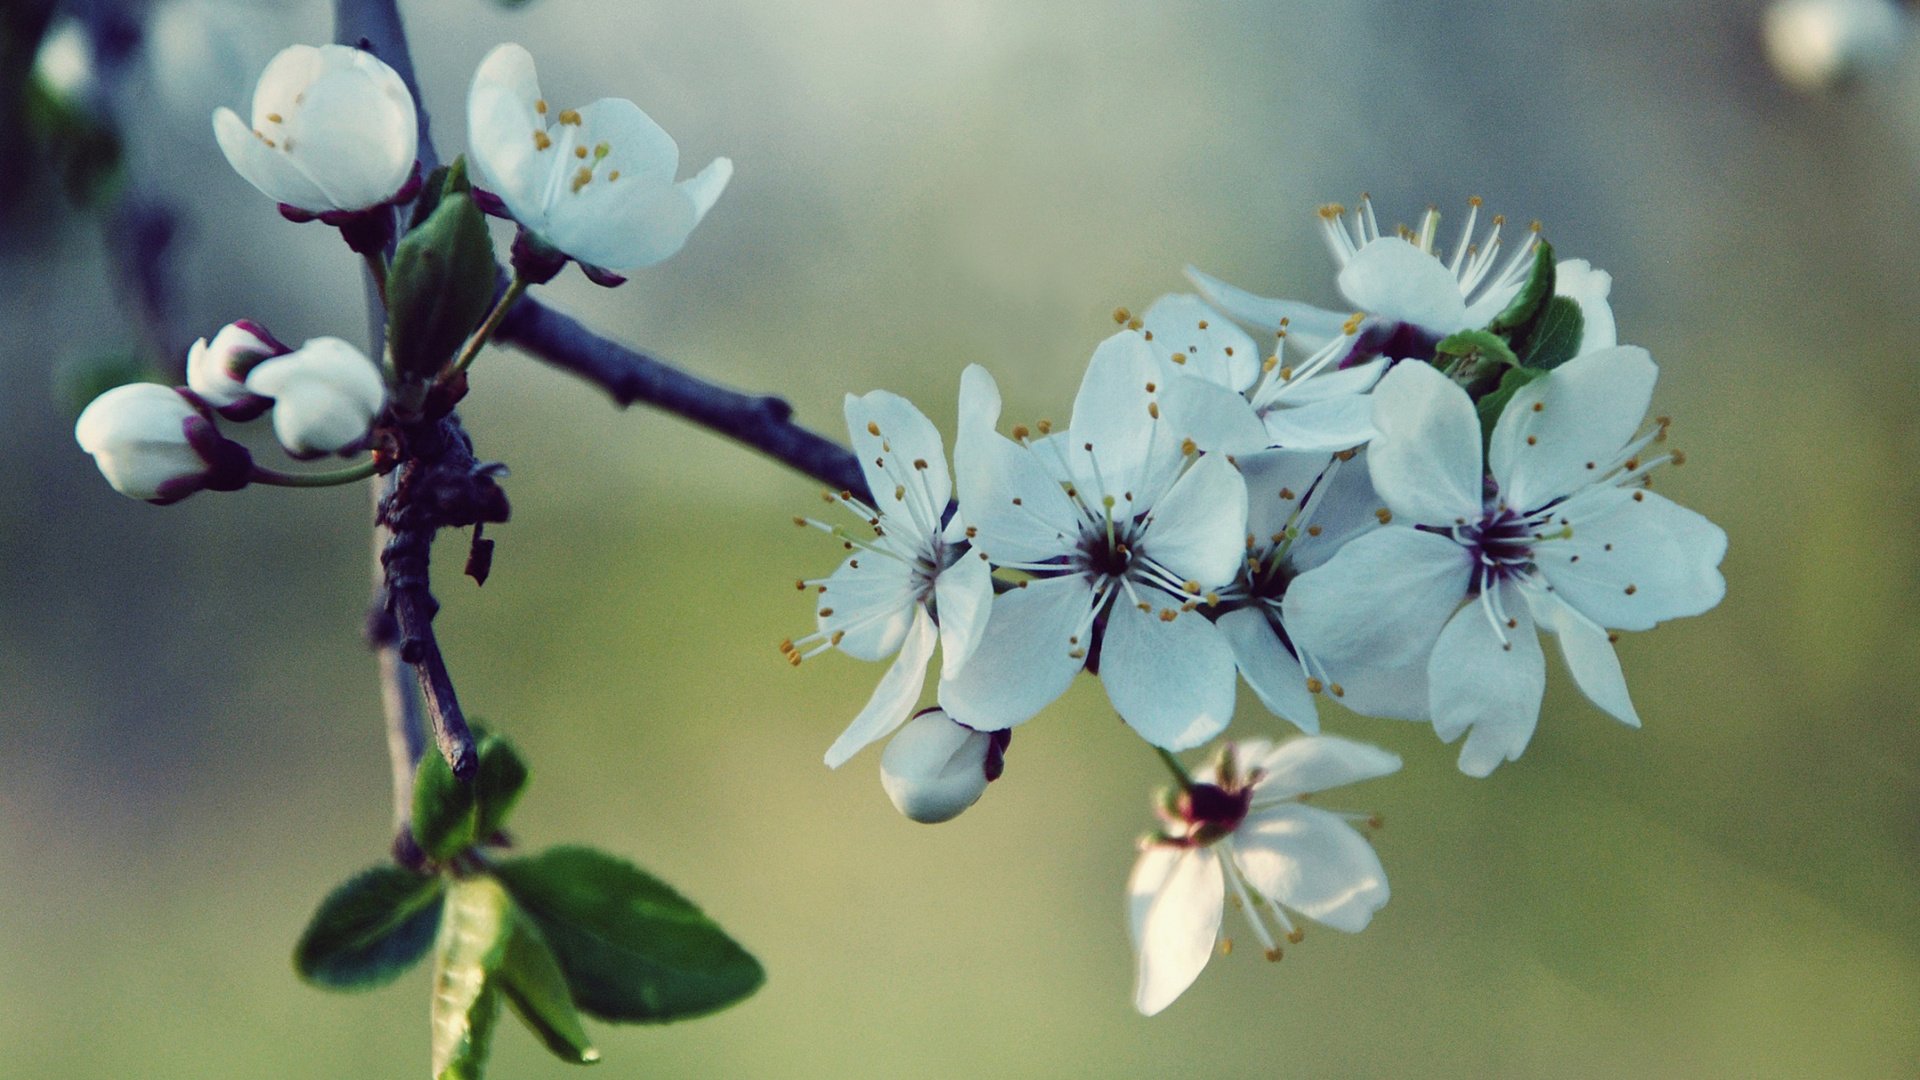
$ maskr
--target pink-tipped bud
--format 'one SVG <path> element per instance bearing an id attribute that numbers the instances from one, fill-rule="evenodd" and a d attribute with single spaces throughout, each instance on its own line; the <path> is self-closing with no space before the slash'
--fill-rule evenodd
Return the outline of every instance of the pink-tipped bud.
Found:
<path id="1" fill-rule="evenodd" d="M 113 388 L 91 402 L 76 422 L 75 437 L 82 449 L 91 454 L 108 482 L 119 492 L 133 498 L 168 504 L 207 488 L 230 490 L 246 485 L 251 462 L 244 448 L 223 438 L 185 392 L 151 383 L 132 383 Z"/>
<path id="2" fill-rule="evenodd" d="M 380 369 L 364 354 L 342 339 L 325 337 L 311 340 L 298 349 L 259 364 L 245 379 L 248 391 L 273 399 L 273 420 L 276 436 L 290 455 L 300 458 L 356 451 L 364 445 L 373 419 L 383 410 L 386 399 L 386 385 Z"/>
<path id="3" fill-rule="evenodd" d="M 190 348 L 187 365 L 188 387 L 204 401 L 230 419 L 241 420 L 250 419 L 265 411 L 270 401 L 248 390 L 245 380 L 252 370 L 265 360 L 288 353 L 290 349 L 276 339 L 263 327 L 249 320 L 238 320 L 220 329 L 211 340 L 201 338 Z"/>

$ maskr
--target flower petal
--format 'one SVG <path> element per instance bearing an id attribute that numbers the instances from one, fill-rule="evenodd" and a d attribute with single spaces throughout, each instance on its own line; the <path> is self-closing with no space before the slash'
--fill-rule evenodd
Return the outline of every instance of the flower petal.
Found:
<path id="1" fill-rule="evenodd" d="M 539 233 L 546 225 L 546 195 L 553 172 L 566 166 L 549 141 L 544 151 L 536 134 L 544 135 L 548 124 L 536 109 L 541 97 L 534 60 L 528 50 L 517 44 L 505 42 L 488 53 L 475 72 L 468 98 L 468 154 L 484 185 L 501 197 L 516 220 Z"/>
<path id="2" fill-rule="evenodd" d="M 1555 294 L 1570 298 L 1579 304 L 1583 318 L 1583 330 L 1576 356 L 1614 347 L 1617 341 L 1615 320 L 1608 299 L 1612 282 L 1609 273 L 1594 268 L 1584 259 L 1561 260 L 1556 267 Z"/>
<path id="3" fill-rule="evenodd" d="M 1097 346 L 1076 395 L 1066 449 L 1075 484 L 1096 502 L 1107 495 L 1118 501 L 1114 514 L 1128 516 L 1151 504 L 1152 493 L 1146 490 L 1150 455 L 1157 445 L 1173 437 L 1159 432 L 1162 425 L 1155 400 L 1161 368 L 1141 334 L 1122 330 Z"/>
<path id="4" fill-rule="evenodd" d="M 1156 356 L 1178 365 L 1185 372 L 1237 393 L 1244 393 L 1260 375 L 1262 355 L 1253 340 L 1226 316 L 1208 306 L 1200 297 L 1189 294 L 1171 294 L 1156 299 L 1143 316 L 1142 329 Z"/>
<path id="5" fill-rule="evenodd" d="M 1289 551 L 1288 561 L 1297 573 L 1322 565 L 1355 537 L 1382 527 L 1384 505 L 1371 483 L 1364 449 L 1355 459 L 1330 462 L 1326 472 L 1307 500 L 1306 513 L 1296 524 L 1299 531 Z"/>
<path id="6" fill-rule="evenodd" d="M 1393 668 L 1364 664 L 1350 665 L 1340 670 L 1339 675 L 1344 693 L 1339 702 L 1348 710 L 1363 716 L 1428 722 L 1431 717 L 1427 664 L 1424 657 L 1408 664 Z"/>
<path id="7" fill-rule="evenodd" d="M 1218 858 L 1211 849 L 1181 849 L 1157 845 L 1148 847 L 1137 862 L 1128 884 L 1130 922 L 1137 958 L 1134 1004 L 1143 1015 L 1154 1015 L 1178 998 L 1196 979 L 1211 957 L 1221 922 L 1224 899 L 1224 879 Z"/>
<path id="8" fill-rule="evenodd" d="M 1533 616 L 1542 628 L 1552 631 L 1559 642 L 1564 660 L 1577 685 L 1594 704 L 1628 726 L 1639 728 L 1642 722 L 1632 704 L 1623 672 L 1607 632 L 1586 618 L 1552 593 L 1534 584 L 1523 582 L 1522 588 Z"/>
<path id="9" fill-rule="evenodd" d="M 1372 316 L 1410 323 L 1430 333 L 1443 336 L 1468 327 L 1466 305 L 1456 277 L 1437 259 L 1400 237 L 1388 236 L 1367 242 L 1345 265 L 1337 278 L 1341 293 L 1360 310 Z"/>
<path id="10" fill-rule="evenodd" d="M 411 174 L 417 156 L 417 120 L 410 97 L 399 103 L 388 96 L 389 82 L 357 65 L 349 70 L 329 71 L 306 88 L 304 101 L 284 118 L 282 149 L 328 196 L 334 209 L 355 210 L 376 206 L 395 195 Z"/>
<path id="11" fill-rule="evenodd" d="M 1559 520 L 1570 522 L 1571 538 L 1536 545 L 1535 558 L 1539 569 L 1559 598 L 1602 627 L 1643 631 L 1664 620 L 1700 614 L 1716 606 L 1725 593 L 1725 581 L 1718 568 L 1727 548 L 1726 533 L 1706 518 L 1651 491 L 1607 487 L 1584 492 L 1564 504 Z"/>
<path id="12" fill-rule="evenodd" d="M 1162 379 L 1159 400 L 1166 428 L 1175 441 L 1190 440 L 1199 451 L 1236 455 L 1260 451 L 1272 443 L 1267 427 L 1245 397 L 1231 389 L 1200 377 L 1184 373 L 1170 366 Z"/>
<path id="13" fill-rule="evenodd" d="M 1032 580 L 995 598 L 985 632 L 960 672 L 939 684 L 939 702 L 956 720 L 978 731 L 1002 730 L 1026 721 L 1064 693 L 1085 662 L 1088 614 L 1094 595 L 1084 579 L 1076 575 Z"/>
<path id="14" fill-rule="evenodd" d="M 693 207 L 696 226 L 704 218 L 723 192 L 732 178 L 734 166 L 730 158 L 718 157 L 693 177 L 679 182 L 676 186 L 689 200 Z"/>
<path id="15" fill-rule="evenodd" d="M 1323 791 L 1396 772 L 1401 766 L 1401 758 L 1378 747 L 1328 735 L 1293 738 L 1271 749 L 1262 759 L 1250 762 L 1248 767 L 1260 769 L 1264 776 L 1252 787 L 1255 804 L 1270 801 L 1290 800 L 1300 795 Z"/>
<path id="16" fill-rule="evenodd" d="M 1249 885 L 1265 897 L 1335 929 L 1351 933 L 1362 930 L 1390 897 L 1386 875 L 1372 846 L 1341 818 L 1325 810 L 1293 803 L 1285 803 L 1251 812 L 1230 840 L 1233 859 Z"/>
<path id="17" fill-rule="evenodd" d="M 571 181 L 562 185 L 547 214 L 547 226 L 541 235 L 554 246 L 582 263 L 623 273 L 657 264 L 681 250 L 697 222 L 691 198 L 676 186 L 635 181 L 623 175 L 618 181 L 605 179 L 613 169 L 573 191 Z"/>
<path id="18" fill-rule="evenodd" d="M 1168 750 L 1184 750 L 1206 742 L 1225 729 L 1233 713 L 1236 683 L 1234 654 L 1221 630 L 1197 612 L 1179 613 L 1180 600 L 1156 590 L 1141 589 L 1142 602 L 1160 601 L 1151 611 L 1144 612 L 1124 593 L 1115 599 L 1101 646 L 1100 679 L 1109 699 L 1120 716 L 1149 743 Z"/>
<path id="19" fill-rule="evenodd" d="M 990 565 L 984 553 L 970 550 L 962 555 L 951 565 L 936 575 L 934 585 L 942 648 L 942 678 L 952 678 L 957 674 L 978 646 L 989 620 L 994 596 Z"/>
<path id="20" fill-rule="evenodd" d="M 1292 524 L 1304 501 L 1332 460 L 1330 453 L 1322 451 L 1268 450 L 1249 454 L 1237 455 L 1234 462 L 1244 478 L 1249 506 L 1246 531 L 1256 538 L 1256 545 L 1263 547 L 1279 542 L 1271 539 Z"/>
<path id="21" fill-rule="evenodd" d="M 1240 674 L 1269 711 L 1308 733 L 1319 731 L 1317 709 L 1312 696 L 1305 686 L 1306 676 L 1298 660 L 1287 649 L 1266 614 L 1255 608 L 1244 608 L 1221 615 L 1216 624 L 1230 646 Z"/>
<path id="22" fill-rule="evenodd" d="M 1372 422 L 1372 399 L 1366 395 L 1352 395 L 1294 406 L 1270 408 L 1262 418 L 1269 441 L 1274 445 L 1299 450 L 1341 450 L 1369 442 L 1377 433 Z"/>
<path id="23" fill-rule="evenodd" d="M 1341 334 L 1347 316 L 1298 301 L 1260 297 L 1188 266 L 1185 274 L 1208 302 L 1240 323 L 1266 335 L 1274 334 L 1285 323 L 1289 338 L 1310 346 L 1316 346 Z"/>
<path id="24" fill-rule="evenodd" d="M 1482 512 L 1481 426 L 1468 394 L 1426 362 L 1404 362 L 1395 366 L 1372 393 L 1372 422 L 1378 434 L 1369 445 L 1369 468 L 1373 485 L 1392 512 L 1410 524 L 1452 525 L 1480 519 Z"/>
<path id="25" fill-rule="evenodd" d="M 1235 578 L 1244 555 L 1247 530 L 1247 497 L 1245 484 L 1237 470 L 1222 455 L 1202 455 L 1155 505 L 1137 544 L 1142 554 L 1184 581 L 1195 581 L 1207 589 L 1223 585 Z"/>
<path id="26" fill-rule="evenodd" d="M 1000 412 L 1000 397 L 992 376 L 976 364 L 963 372 L 960 399 L 960 418 L 954 454 L 960 516 L 978 532 L 973 543 L 999 564 L 1045 561 L 1068 553 L 1079 531 L 1080 513 L 1032 451 L 998 434 L 994 429 Z"/>
<path id="27" fill-rule="evenodd" d="M 816 601 L 818 630 L 825 635 L 843 634 L 835 644 L 843 652 L 860 660 L 879 661 L 899 650 L 919 610 L 909 569 L 899 560 L 877 555 L 855 555 L 845 559 L 827 580 Z"/>
<path id="28" fill-rule="evenodd" d="M 216 139 L 224 155 L 237 173 L 269 198 L 305 210 L 317 212 L 333 208 L 330 199 L 283 151 L 268 148 L 232 109 L 222 107 L 214 110 L 213 123 Z"/>
<path id="29" fill-rule="evenodd" d="M 1426 660 L 1442 630 L 1466 594 L 1472 567 L 1471 554 L 1449 538 L 1393 525 L 1354 539 L 1324 564 L 1291 581 L 1283 601 L 1283 621 L 1297 648 L 1325 662 L 1336 674 L 1348 665 L 1395 668 Z"/>
<path id="30" fill-rule="evenodd" d="M 1650 402 L 1658 370 L 1644 349 L 1623 345 L 1577 357 L 1519 390 L 1502 412 L 1489 442 L 1489 466 L 1508 505 L 1524 511 L 1536 509 L 1604 477 L 1641 424 Z"/>
<path id="31" fill-rule="evenodd" d="M 895 661 L 880 681 L 865 707 L 826 752 L 824 761 L 831 768 L 837 768 L 868 745 L 892 733 L 909 717 L 923 690 L 929 660 L 938 641 L 938 635 L 931 618 L 924 607 L 916 605 L 914 616 Z"/>
<path id="32" fill-rule="evenodd" d="M 904 538 L 902 531 L 909 528 L 912 547 L 924 549 L 938 532 L 953 489 L 941 436 L 932 423 L 907 398 L 879 389 L 863 396 L 845 395 L 844 412 L 851 442 L 872 495 L 874 507 L 881 513 L 889 533 Z"/>
<path id="33" fill-rule="evenodd" d="M 1440 636 L 1428 666 L 1434 729 L 1443 741 L 1450 742 L 1472 729 L 1458 757 L 1460 770 L 1475 777 L 1486 777 L 1502 762 L 1519 758 L 1536 726 L 1545 684 L 1545 665 L 1534 624 L 1518 591 L 1505 584 L 1498 586 L 1503 609 L 1512 623 L 1496 633 L 1483 601 L 1470 603 L 1454 616 Z"/>

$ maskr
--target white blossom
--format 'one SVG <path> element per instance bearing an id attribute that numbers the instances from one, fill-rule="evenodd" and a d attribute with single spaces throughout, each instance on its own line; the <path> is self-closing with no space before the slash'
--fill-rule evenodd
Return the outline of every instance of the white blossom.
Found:
<path id="1" fill-rule="evenodd" d="M 1239 566 L 1246 523 L 1245 484 L 1223 455 L 1191 453 L 1160 413 L 1161 366 L 1140 334 L 1125 330 L 1100 345 L 1086 371 L 1067 431 L 1037 439 L 1021 426 L 1010 440 L 994 431 L 1002 406 L 993 377 L 976 365 L 963 373 L 955 463 L 960 512 L 973 542 L 995 565 L 1027 576 L 996 599 L 987 630 L 966 668 L 940 685 L 940 703 L 958 720 L 979 731 L 1001 730 L 1028 720 L 1063 692 L 1097 646 L 1100 680 L 1118 714 L 1151 744 L 1172 750 L 1199 745 L 1225 728 L 1234 706 L 1234 660 L 1225 636 L 1198 608 L 1218 600 L 1213 591 L 1231 582 Z"/>
<path id="2" fill-rule="evenodd" d="M 1658 372 L 1643 349 L 1618 346 L 1574 359 L 1518 391 L 1495 424 L 1483 468 L 1480 423 L 1467 392 L 1426 363 L 1401 363 L 1373 395 L 1377 437 L 1369 446 L 1370 479 L 1392 516 L 1391 525 L 1354 540 L 1323 565 L 1293 580 L 1282 607 L 1289 632 L 1336 676 L 1367 668 L 1424 664 L 1429 675 L 1429 717 L 1447 742 L 1470 731 L 1459 757 L 1461 770 L 1480 777 L 1523 752 L 1537 722 L 1546 673 L 1535 625 L 1555 633 L 1575 682 L 1595 704 L 1629 726 L 1639 724 L 1607 630 L 1645 630 L 1666 619 L 1702 613 L 1719 603 L 1726 583 L 1717 568 L 1726 548 L 1725 533 L 1706 519 L 1645 489 L 1650 471 L 1678 456 L 1657 452 L 1666 435 L 1666 421 L 1638 435 Z"/>
<path id="3" fill-rule="evenodd" d="M 263 327 L 249 320 L 239 320 L 221 328 L 210 341 L 205 338 L 197 339 L 188 353 L 187 376 L 189 388 L 210 406 L 220 410 L 250 410 L 254 416 L 267 402 L 248 390 L 245 381 L 249 373 L 263 361 L 290 352 Z"/>
<path id="4" fill-rule="evenodd" d="M 226 490 L 244 485 L 250 461 L 244 449 L 222 438 L 213 424 L 181 391 L 151 383 L 130 383 L 108 390 L 89 404 L 76 421 L 75 438 L 83 450 L 94 456 L 98 468 L 116 491 L 133 498 L 162 503 L 173 502 L 211 486 Z"/>
<path id="5" fill-rule="evenodd" d="M 1276 746 L 1262 739 L 1227 744 L 1215 765 L 1194 772 L 1192 785 L 1161 811 L 1165 829 L 1145 841 L 1128 883 L 1129 922 L 1137 959 L 1134 1004 L 1146 1016 L 1160 1012 L 1192 984 L 1215 951 L 1227 895 L 1232 896 L 1247 918 L 1268 959 L 1280 960 L 1282 937 L 1297 943 L 1301 937 L 1285 909 L 1345 932 L 1360 932 L 1389 898 L 1388 882 L 1375 850 L 1349 822 L 1355 816 L 1304 805 L 1303 796 L 1397 771 L 1400 758 L 1381 749 L 1330 736 L 1301 736 Z"/>
<path id="6" fill-rule="evenodd" d="M 883 787 L 898 811 L 911 820 L 929 825 L 951 820 L 979 800 L 989 782 L 999 777 L 1008 733 L 985 733 L 972 730 L 951 719 L 944 711 L 936 708 L 922 711 L 897 731 L 882 754 L 880 768 Z"/>
<path id="7" fill-rule="evenodd" d="M 277 203 L 311 215 L 364 211 L 395 199 L 415 176 L 418 132 L 414 102 L 402 79 L 386 64 L 366 51 L 332 44 L 319 46 L 295 45 L 282 50 L 268 64 L 256 84 L 249 123 L 224 106 L 213 113 L 214 131 L 224 154 L 239 174 Z"/>
<path id="8" fill-rule="evenodd" d="M 379 368 L 355 347 L 338 338 L 324 337 L 310 340 L 297 350 L 262 362 L 248 374 L 245 385 L 250 392 L 273 400 L 272 418 L 277 438 L 290 455 L 302 458 L 355 451 L 363 447 L 373 418 L 385 407 L 386 386 Z"/>
<path id="9" fill-rule="evenodd" d="M 824 761 L 835 769 L 874 741 L 888 736 L 907 719 L 923 690 L 927 666 L 936 645 L 943 646 L 943 678 L 959 671 L 979 642 L 992 607 L 991 569 L 978 551 L 969 551 L 959 519 L 945 520 L 953 489 L 941 436 L 928 419 L 906 399 L 882 390 L 862 396 L 847 395 L 844 407 L 850 438 L 875 502 L 871 506 L 846 492 L 825 494 L 826 499 L 851 509 L 872 533 L 870 537 L 806 517 L 795 521 L 838 536 L 852 552 L 828 579 L 799 583 L 818 590 L 816 633 L 782 646 L 794 665 L 831 647 L 867 661 L 896 657 L 862 711 L 828 750 Z"/>
<path id="10" fill-rule="evenodd" d="M 631 100 L 605 98 L 576 109 L 555 109 L 540 93 L 532 56 L 520 45 L 507 43 L 492 50 L 477 69 L 469 97 L 469 140 L 472 162 L 515 219 L 545 243 L 587 266 L 620 272 L 656 264 L 676 253 L 725 188 L 732 173 L 732 161 L 720 157 L 692 178 L 675 183 L 680 153 L 674 140 Z"/>

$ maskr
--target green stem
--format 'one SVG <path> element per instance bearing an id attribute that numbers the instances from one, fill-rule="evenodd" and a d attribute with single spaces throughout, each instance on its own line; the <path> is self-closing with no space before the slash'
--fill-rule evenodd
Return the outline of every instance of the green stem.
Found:
<path id="1" fill-rule="evenodd" d="M 374 252 L 367 252 L 363 257 L 380 298 L 383 308 L 387 302 L 387 268 L 384 257 L 380 253 Z"/>
<path id="2" fill-rule="evenodd" d="M 526 290 L 529 283 L 516 273 L 508 286 L 479 328 L 468 341 L 450 369 L 450 373 L 463 373 L 470 367 L 481 349 L 491 337 L 514 304 Z"/>
<path id="3" fill-rule="evenodd" d="M 1190 789 L 1194 785 L 1191 777 L 1179 760 L 1170 752 L 1162 748 L 1155 747 L 1156 752 L 1183 789 Z"/>
<path id="4" fill-rule="evenodd" d="M 255 464 L 249 476 L 250 482 L 263 485 L 296 488 L 311 488 L 337 486 L 353 483 L 373 476 L 376 470 L 374 460 L 370 459 L 345 468 L 329 472 L 302 474 L 285 473 Z"/>

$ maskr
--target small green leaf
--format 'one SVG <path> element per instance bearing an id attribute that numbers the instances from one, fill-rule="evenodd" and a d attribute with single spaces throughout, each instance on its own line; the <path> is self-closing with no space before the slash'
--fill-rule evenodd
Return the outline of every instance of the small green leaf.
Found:
<path id="1" fill-rule="evenodd" d="M 1541 238 L 1535 248 L 1533 265 L 1528 279 L 1510 304 L 1492 320 L 1487 329 L 1497 333 L 1505 334 L 1524 326 L 1533 319 L 1546 299 L 1555 293 L 1555 265 L 1552 246 Z"/>
<path id="2" fill-rule="evenodd" d="M 530 775 L 529 768 L 511 743 L 503 737 L 488 735 L 480 739 L 478 771 L 474 783 L 478 812 L 475 838 L 484 842 L 502 829 L 524 790 Z"/>
<path id="3" fill-rule="evenodd" d="M 534 921 L 561 966 L 578 1007 L 590 1015 L 614 1022 L 660 1022 L 702 1015 L 730 1005 L 753 993 L 765 979 L 761 965 L 700 911 L 670 887 L 624 861 L 588 848 L 560 847 L 532 857 L 503 861 L 494 870 L 521 909 Z"/>
<path id="4" fill-rule="evenodd" d="M 1435 348 L 1438 355 L 1456 357 L 1476 357 L 1498 363 L 1504 366 L 1518 366 L 1520 362 L 1505 340 L 1488 330 L 1464 330 L 1441 340 Z"/>
<path id="5" fill-rule="evenodd" d="M 479 1080 L 483 1073 L 500 1004 L 493 978 L 505 955 L 512 912 L 511 903 L 499 885 L 490 878 L 478 877 L 453 883 L 449 891 L 436 945 L 436 959 L 431 1004 L 431 1073 L 439 1080 Z"/>
<path id="6" fill-rule="evenodd" d="M 575 1007 L 564 976 L 557 961 L 531 920 L 517 910 L 512 920 L 504 958 L 495 978 L 509 1005 L 535 1035 L 557 1056 L 568 1063 L 588 1064 L 600 1061 L 600 1053 L 593 1047 Z"/>
<path id="7" fill-rule="evenodd" d="M 442 755 L 430 749 L 422 756 L 417 769 L 413 793 L 412 828 L 415 840 L 428 856 L 437 861 L 446 861 L 471 846 L 476 841 L 479 815 L 476 799 L 477 784 L 459 781 Z"/>
<path id="8" fill-rule="evenodd" d="M 438 374 L 487 314 L 494 296 L 497 270 L 491 238 L 483 215 L 468 192 L 462 161 L 456 161 L 444 178 L 438 202 L 422 222 L 399 241 L 388 275 L 388 335 L 394 363 L 403 376 L 424 382 Z"/>
<path id="9" fill-rule="evenodd" d="M 438 167 L 426 176 L 411 210 L 406 232 L 410 232 L 420 227 L 438 206 L 452 167 L 443 165 Z"/>
<path id="10" fill-rule="evenodd" d="M 362 990 L 389 983 L 419 960 L 431 945 L 440 920 L 444 883 L 438 876 L 425 876 L 391 865 L 372 868 L 340 885 L 322 901 L 294 949 L 294 965 L 303 980 L 334 990 Z"/>
<path id="11" fill-rule="evenodd" d="M 1521 363 L 1530 369 L 1551 370 L 1577 355 L 1584 332 L 1584 315 L 1577 301 L 1565 296 L 1554 296 L 1547 303 L 1529 330 L 1525 345 L 1520 350 Z"/>
<path id="12" fill-rule="evenodd" d="M 1483 438 L 1483 450 L 1490 439 L 1499 417 L 1515 394 L 1522 388 L 1546 374 L 1542 370 L 1524 367 L 1514 367 L 1506 369 L 1497 387 L 1479 400 L 1476 407 L 1481 425 Z"/>

